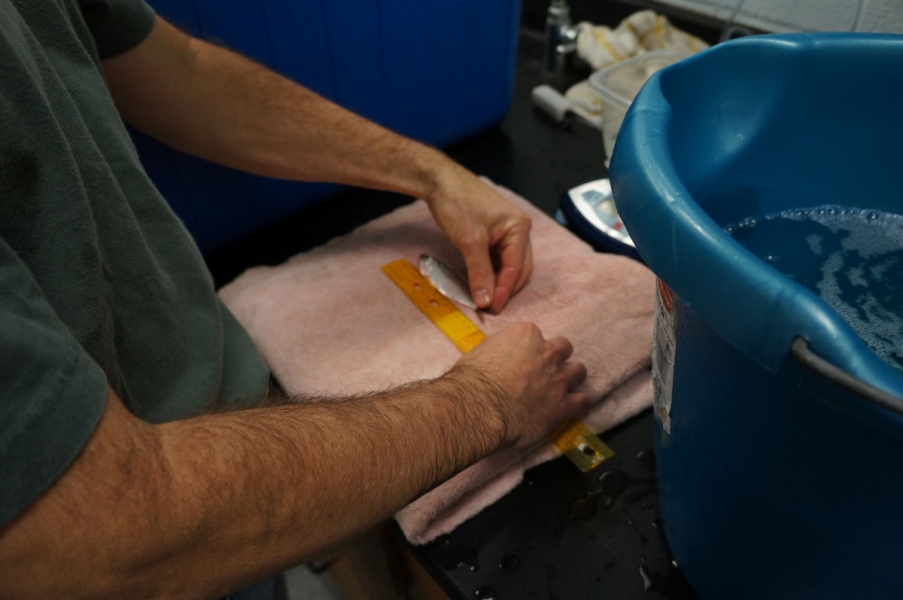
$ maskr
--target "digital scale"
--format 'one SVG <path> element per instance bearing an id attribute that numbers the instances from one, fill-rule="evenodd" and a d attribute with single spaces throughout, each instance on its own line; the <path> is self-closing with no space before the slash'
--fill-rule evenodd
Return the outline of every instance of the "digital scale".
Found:
<path id="1" fill-rule="evenodd" d="M 633 242 L 618 214 L 611 191 L 610 179 L 605 178 L 592 181 L 573 188 L 563 195 L 555 219 L 593 247 L 596 250 L 624 255 L 643 262 Z"/>

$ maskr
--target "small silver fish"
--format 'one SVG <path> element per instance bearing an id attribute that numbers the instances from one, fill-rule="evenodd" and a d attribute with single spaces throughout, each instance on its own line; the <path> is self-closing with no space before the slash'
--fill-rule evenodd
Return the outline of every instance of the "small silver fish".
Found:
<path id="1" fill-rule="evenodd" d="M 451 300 L 474 310 L 479 310 L 471 296 L 468 286 L 453 272 L 445 265 L 438 260 L 426 254 L 421 254 L 419 261 L 419 270 L 422 275 L 427 278 L 442 295 Z"/>

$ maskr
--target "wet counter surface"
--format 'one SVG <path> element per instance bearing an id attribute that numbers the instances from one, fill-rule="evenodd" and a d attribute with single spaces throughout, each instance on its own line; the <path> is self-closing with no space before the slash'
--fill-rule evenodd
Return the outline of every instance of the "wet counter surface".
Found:
<path id="1" fill-rule="evenodd" d="M 511 493 L 437 542 L 409 549 L 452 599 L 518 600 L 535 598 L 553 600 L 603 599 L 612 600 L 668 598 L 674 600 L 697 597 L 674 566 L 659 526 L 659 505 L 655 481 L 652 414 L 649 410 L 601 436 L 618 454 L 592 472 L 584 473 L 562 458 L 527 471 L 525 481 Z M 529 95 L 534 86 L 547 82 L 562 91 L 581 77 L 555 78 L 541 71 L 542 42 L 540 36 L 525 31 L 520 41 L 514 101 L 508 116 L 499 126 L 445 151 L 465 166 L 521 194 L 550 216 L 556 211 L 561 195 L 579 184 L 607 176 L 600 132 L 580 124 L 562 128 L 532 108 Z M 389 193 L 352 190 L 206 258 L 218 287 L 252 266 L 280 263 L 407 203 L 412 199 Z"/>
<path id="2" fill-rule="evenodd" d="M 509 494 L 449 534 L 421 547 L 409 549 L 452 599 L 514 600 L 535 599 L 562 600 L 692 599 L 698 598 L 672 561 L 661 529 L 652 435 L 653 417 L 650 410 L 601 436 L 616 451 L 616 456 L 589 473 L 582 473 L 563 457 L 526 472 L 524 482 Z"/>

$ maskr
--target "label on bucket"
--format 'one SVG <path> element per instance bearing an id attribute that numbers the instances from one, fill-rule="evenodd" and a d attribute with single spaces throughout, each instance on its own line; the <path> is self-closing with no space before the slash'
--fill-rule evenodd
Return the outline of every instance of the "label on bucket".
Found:
<path id="1" fill-rule="evenodd" d="M 674 308 L 674 293 L 661 280 L 657 278 L 657 290 L 655 300 L 655 320 L 653 334 L 652 375 L 654 390 L 654 411 L 657 418 L 661 421 L 664 431 L 670 435 L 671 429 L 670 413 L 672 402 L 672 395 L 676 342 L 676 322 L 677 318 Z"/>

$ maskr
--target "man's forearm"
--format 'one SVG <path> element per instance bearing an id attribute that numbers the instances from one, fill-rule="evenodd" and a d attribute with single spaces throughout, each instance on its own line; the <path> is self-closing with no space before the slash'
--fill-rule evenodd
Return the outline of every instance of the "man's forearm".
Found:
<path id="1" fill-rule="evenodd" d="M 251 583 L 274 572 L 321 556 L 324 552 L 350 540 L 389 517 L 412 500 L 498 446 L 502 437 L 475 415 L 463 415 L 461 409 L 471 404 L 461 397 L 463 387 L 447 378 L 381 394 L 344 400 L 267 408 L 176 423 L 164 427 L 164 446 L 179 487 L 196 490 L 187 510 L 203 532 L 197 554 L 217 571 L 241 573 L 253 556 L 259 568 L 244 583 Z M 437 427 L 441 422 L 443 429 L 461 437 L 451 442 Z M 223 439 L 234 440 L 225 450 L 216 442 Z M 185 567 L 183 575 L 190 580 L 193 570 Z"/>
<path id="2" fill-rule="evenodd" d="M 109 89 L 123 117 L 137 128 L 181 150 L 235 168 L 277 178 L 335 182 L 401 193 L 426 200 L 438 226 L 464 257 L 473 299 L 479 307 L 498 311 L 529 279 L 532 269 L 529 217 L 469 171 L 436 150 L 391 132 L 230 51 L 190 37 L 158 18 L 150 36 L 130 51 L 103 62 Z"/>
<path id="3" fill-rule="evenodd" d="M 326 100 L 316 94 L 228 50 L 187 36 L 159 19 L 148 39 L 131 52 L 108 61 L 104 65 L 113 96 L 128 122 L 182 150 L 219 163 L 266 176 L 289 179 L 337 182 L 398 192 L 421 198 L 429 197 L 444 169 L 454 168 L 454 164 L 437 151 L 393 133 Z M 135 65 L 140 65 L 142 78 L 135 77 Z"/>
<path id="4" fill-rule="evenodd" d="M 589 395 L 576 390 L 587 377 L 584 365 L 567 360 L 573 349 L 564 338 L 545 339 L 533 324 L 512 324 L 460 358 L 454 369 L 439 379 L 372 396 L 271 407 L 207 416 L 155 426 L 133 417 L 110 390 L 102 420 L 75 461 L 40 498 L 0 530 L 0 597 L 212 597 L 224 595 L 346 542 L 383 520 L 430 488 L 503 444 L 527 449 L 561 423 L 580 415 L 590 405 Z"/>
<path id="5" fill-rule="evenodd" d="M 112 395 L 101 425 L 73 467 L 34 506 L 0 534 L 0 592 L 18 595 L 69 597 L 75 592 L 90 596 L 142 597 L 146 596 L 207 597 L 223 595 L 293 565 L 307 561 L 359 535 L 441 481 L 499 445 L 502 435 L 479 415 L 466 415 L 466 407 L 475 405 L 453 373 L 442 379 L 368 397 L 281 406 L 201 417 L 154 427 L 135 420 Z M 440 436 L 439 425 L 455 435 Z"/>

